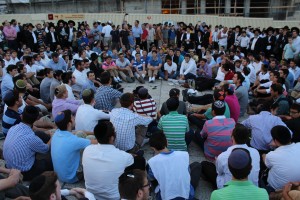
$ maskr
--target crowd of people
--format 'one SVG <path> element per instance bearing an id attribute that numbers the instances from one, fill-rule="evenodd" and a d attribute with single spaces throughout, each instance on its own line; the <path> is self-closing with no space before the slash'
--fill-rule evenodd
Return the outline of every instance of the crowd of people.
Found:
<path id="1" fill-rule="evenodd" d="M 137 20 L 131 26 L 125 19 L 121 25 L 115 25 L 110 21 L 103 23 L 96 21 L 91 26 L 86 22 L 79 22 L 59 20 L 56 24 L 50 22 L 22 25 L 14 20 L 4 22 L 0 29 L 0 60 L 2 127 L 3 148 L 1 154 L 5 162 L 5 167 L 0 168 L 0 172 L 9 176 L 0 176 L 0 198 L 43 200 L 50 199 L 64 199 L 69 195 L 88 200 L 118 199 L 147 200 L 150 195 L 153 199 L 170 200 L 199 199 L 195 194 L 200 178 L 210 183 L 214 190 L 210 199 L 299 199 L 300 176 L 298 156 L 300 152 L 300 80 L 300 44 L 299 27 L 266 28 L 262 30 L 252 27 L 227 27 L 223 25 L 213 27 L 201 21 L 196 24 L 174 23 L 154 24 L 142 23 Z M 169 93 L 169 98 L 159 108 L 149 92 L 146 83 L 163 82 L 179 86 L 163 92 Z M 205 157 L 206 161 L 190 163 L 189 146 L 191 142 L 199 146 Z M 59 183 L 76 183 L 84 180 L 85 188 L 62 189 Z M 121 83 L 131 84 L 136 81 L 140 84 L 134 91 L 125 93 Z M 155 155 L 147 161 L 144 156 L 143 147 L 147 142 Z M 21 180 L 30 181 L 29 188 L 22 185 Z"/>

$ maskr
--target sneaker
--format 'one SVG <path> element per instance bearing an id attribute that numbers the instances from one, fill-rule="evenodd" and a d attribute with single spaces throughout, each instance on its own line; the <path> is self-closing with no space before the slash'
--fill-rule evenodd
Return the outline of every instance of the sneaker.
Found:
<path id="1" fill-rule="evenodd" d="M 159 80 L 162 80 L 162 77 L 159 77 Z"/>
<path id="2" fill-rule="evenodd" d="M 148 138 L 144 138 L 143 143 L 142 141 L 141 147 L 142 147 L 147 143 L 148 143 L 150 139 Z"/>
<path id="3" fill-rule="evenodd" d="M 153 77 L 149 77 L 149 83 L 153 83 Z"/>
<path id="4" fill-rule="evenodd" d="M 145 83 L 144 79 L 140 76 L 138 79 L 139 82 L 143 84 Z"/>
<path id="5" fill-rule="evenodd" d="M 118 83 L 119 81 L 115 76 L 114 79 L 113 77 L 114 81 Z"/>
<path id="6" fill-rule="evenodd" d="M 155 75 L 152 79 L 153 82 L 155 82 Z"/>

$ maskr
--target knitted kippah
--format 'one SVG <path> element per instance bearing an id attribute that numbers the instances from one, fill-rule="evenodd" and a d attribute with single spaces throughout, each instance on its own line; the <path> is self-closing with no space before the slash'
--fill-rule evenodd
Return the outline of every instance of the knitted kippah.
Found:
<path id="1" fill-rule="evenodd" d="M 26 83 L 22 80 L 17 80 L 15 84 L 18 88 L 26 88 Z"/>
<path id="2" fill-rule="evenodd" d="M 86 97 L 87 96 L 91 95 L 91 90 L 90 89 L 86 89 L 82 92 L 82 96 Z"/>
<path id="3" fill-rule="evenodd" d="M 221 108 L 225 107 L 225 105 L 223 101 L 218 100 L 213 103 L 216 108 Z"/>
<path id="4" fill-rule="evenodd" d="M 250 160 L 250 156 L 245 150 L 241 149 L 235 149 L 237 150 L 233 150 L 228 159 L 228 164 L 235 169 L 242 169 L 249 165 Z"/>
<path id="5" fill-rule="evenodd" d="M 55 118 L 55 123 L 61 122 L 63 119 L 64 121 L 65 115 L 63 112 L 61 112 L 59 113 L 58 114 Z"/>

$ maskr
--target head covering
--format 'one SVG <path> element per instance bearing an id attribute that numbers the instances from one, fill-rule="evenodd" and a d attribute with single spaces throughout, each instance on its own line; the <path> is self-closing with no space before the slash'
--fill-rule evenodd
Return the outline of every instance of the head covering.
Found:
<path id="1" fill-rule="evenodd" d="M 138 90 L 138 95 L 140 95 L 144 96 L 148 94 L 148 89 L 147 89 L 143 87 Z"/>
<path id="2" fill-rule="evenodd" d="M 56 116 L 54 121 L 56 122 L 54 123 L 58 123 L 62 121 L 63 119 L 64 121 L 65 116 L 64 112 L 61 112 L 56 115 L 58 116 Z"/>
<path id="3" fill-rule="evenodd" d="M 145 86 L 137 86 L 136 89 L 133 90 L 133 94 L 138 94 L 139 89 L 143 88 Z"/>
<path id="4" fill-rule="evenodd" d="M 85 89 L 82 93 L 82 97 L 86 97 L 90 95 L 91 95 L 92 91 L 91 93 L 91 89 Z"/>
<path id="5" fill-rule="evenodd" d="M 216 100 L 213 104 L 213 106 L 220 109 L 224 107 L 225 107 L 225 105 L 224 101 Z"/>
<path id="6" fill-rule="evenodd" d="M 248 166 L 250 161 L 250 157 L 249 153 L 248 153 L 243 149 L 236 149 L 232 151 L 228 159 L 228 165 L 235 169 L 243 169 Z"/>
<path id="7" fill-rule="evenodd" d="M 74 26 L 75 26 L 75 22 L 73 20 L 69 20 L 68 23 L 68 24 L 72 23 L 73 25 Z"/>
<path id="8" fill-rule="evenodd" d="M 22 80 L 17 80 L 15 84 L 17 88 L 22 89 L 26 88 L 26 83 Z"/>

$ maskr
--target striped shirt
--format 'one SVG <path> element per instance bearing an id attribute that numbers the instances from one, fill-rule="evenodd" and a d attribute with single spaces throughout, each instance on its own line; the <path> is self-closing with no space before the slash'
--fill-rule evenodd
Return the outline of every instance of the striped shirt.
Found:
<path id="1" fill-rule="evenodd" d="M 141 100 L 138 100 L 134 101 L 133 109 L 136 113 L 140 114 L 144 114 L 153 118 L 156 118 L 156 110 L 157 110 L 156 106 L 156 102 L 151 98 L 147 99 Z"/>
<path id="2" fill-rule="evenodd" d="M 3 149 L 3 153 L 4 159 L 6 163 L 7 168 L 12 169 L 12 168 L 17 169 L 23 172 L 29 171 L 32 167 L 35 161 L 35 153 L 47 153 L 49 150 L 49 146 L 46 144 L 38 137 L 35 134 L 29 126 L 21 122 L 17 125 L 11 127 L 4 142 Z"/>
<path id="3" fill-rule="evenodd" d="M 7 108 L 7 111 L 6 109 L 4 116 L 3 114 L 2 123 L 2 131 L 5 136 L 7 135 L 9 129 L 13 126 L 20 123 L 21 121 L 20 113 L 17 112 L 9 108 Z"/>
<path id="4" fill-rule="evenodd" d="M 227 186 L 222 189 L 216 190 L 212 193 L 211 198 L 211 200 L 220 200 L 218 199 L 227 200 L 237 199 L 252 200 L 268 200 L 269 198 L 267 191 L 265 189 L 259 188 L 251 183 L 250 181 L 230 181 L 224 186 Z"/>
<path id="5" fill-rule="evenodd" d="M 167 115 L 165 115 L 161 117 L 158 124 L 158 128 L 162 130 L 166 136 L 168 143 L 168 149 L 185 151 L 187 150 L 187 146 L 185 140 L 185 133 L 189 131 L 189 126 L 187 117 L 184 115 L 180 114 L 179 115 L 177 111 L 172 111 Z"/>
<path id="6" fill-rule="evenodd" d="M 215 160 L 215 156 L 216 157 L 223 152 L 227 150 L 228 147 L 232 146 L 231 135 L 232 131 L 235 127 L 235 123 L 234 119 L 230 118 L 225 118 L 225 116 L 217 116 L 212 119 L 206 121 L 201 132 L 200 133 L 203 139 L 206 139 L 204 145 L 204 153 L 207 158 L 211 160 Z"/>

